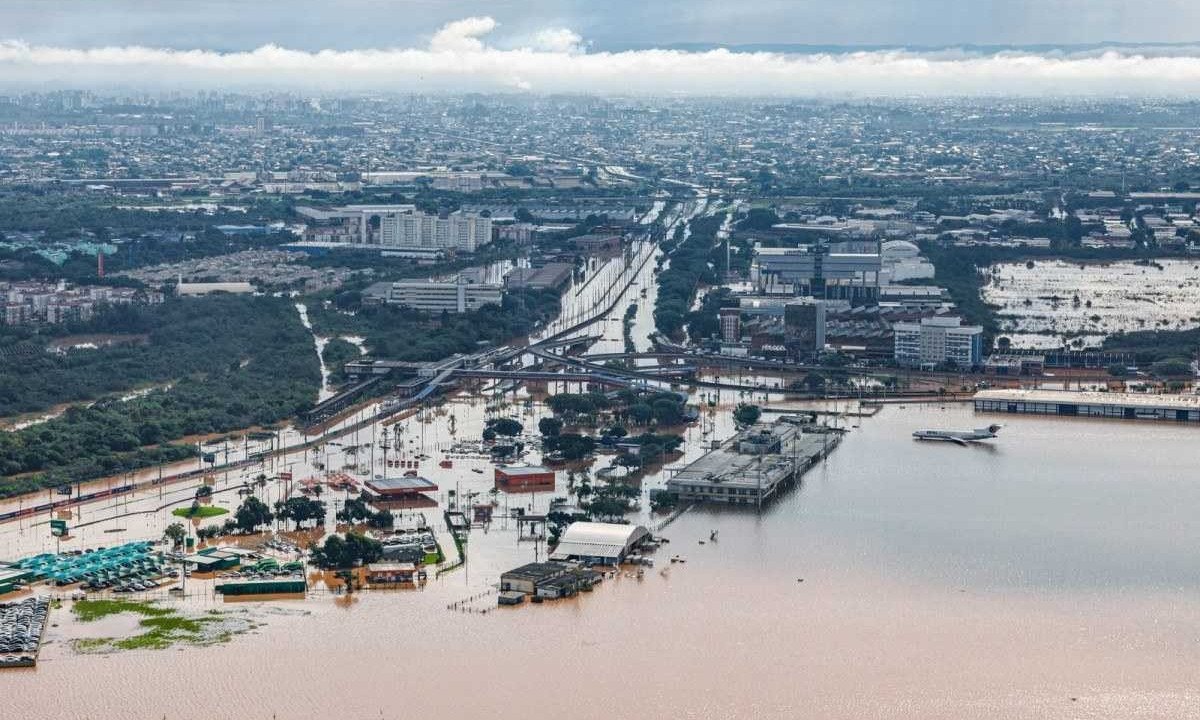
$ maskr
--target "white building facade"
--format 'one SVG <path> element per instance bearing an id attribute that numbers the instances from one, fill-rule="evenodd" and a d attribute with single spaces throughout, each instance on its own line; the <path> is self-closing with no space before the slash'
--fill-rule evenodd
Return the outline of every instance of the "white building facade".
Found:
<path id="1" fill-rule="evenodd" d="M 895 359 L 901 366 L 916 367 L 927 365 L 938 366 L 950 363 L 962 367 L 978 366 L 982 361 L 982 326 L 962 325 L 961 317 L 939 316 L 923 319 L 918 323 L 897 323 L 893 326 Z"/>

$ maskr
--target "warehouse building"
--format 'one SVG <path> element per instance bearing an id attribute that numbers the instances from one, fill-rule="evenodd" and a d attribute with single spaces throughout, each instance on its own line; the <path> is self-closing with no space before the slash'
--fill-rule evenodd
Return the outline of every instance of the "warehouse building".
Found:
<path id="1" fill-rule="evenodd" d="M 522 593 L 542 598 L 552 599 L 573 596 L 578 592 L 590 590 L 592 586 L 601 581 L 601 574 L 569 563 L 553 562 L 530 563 L 502 574 L 500 587 L 501 593 Z M 509 601 L 501 604 L 514 604 L 510 595 Z"/>
<path id="2" fill-rule="evenodd" d="M 977 412 L 1003 412 L 1008 413 L 1141 420 L 1152 420 L 1200 423 L 1200 395 L 1160 395 L 1124 393 L 1036 390 L 998 389 L 981 391 L 975 394 L 974 407 Z"/>
<path id="3" fill-rule="evenodd" d="M 281 595 L 282 594 L 305 594 L 307 585 L 304 576 L 299 576 L 258 579 L 229 579 L 218 582 L 215 586 L 215 591 L 225 596 Z"/>
<path id="4" fill-rule="evenodd" d="M 551 560 L 562 561 L 573 561 L 591 565 L 602 564 L 613 565 L 620 564 L 634 551 L 651 538 L 649 530 L 643 526 L 608 523 L 586 522 L 574 522 L 566 528 L 550 556 Z"/>
<path id="5" fill-rule="evenodd" d="M 525 492 L 552 491 L 555 486 L 555 472 L 542 466 L 500 466 L 495 468 L 494 473 L 495 488 L 507 492 Z"/>

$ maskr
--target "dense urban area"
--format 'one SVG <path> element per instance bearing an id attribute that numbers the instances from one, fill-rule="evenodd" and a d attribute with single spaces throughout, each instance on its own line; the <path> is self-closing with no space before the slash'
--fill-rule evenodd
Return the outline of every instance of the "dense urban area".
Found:
<path id="1" fill-rule="evenodd" d="M 76 628 L 41 653 L 86 655 L 241 642 L 259 626 L 328 621 L 226 604 L 248 598 L 309 608 L 390 588 L 422 589 L 444 614 L 542 613 L 585 592 L 615 593 L 667 579 L 649 602 L 669 604 L 671 583 L 739 536 L 737 512 L 768 516 L 814 474 L 876 454 L 860 438 L 904 407 L 923 425 L 974 422 L 976 431 L 904 428 L 902 436 L 995 448 L 1002 424 L 1069 419 L 1181 428 L 1200 422 L 1200 149 L 1195 128 L 1200 102 L 1184 100 L 912 100 L 650 99 L 517 95 L 113 94 L 60 91 L 0 96 L 0 601 L 0 666 L 34 666 L 54 617 Z M 86 630 L 134 613 L 133 630 Z M 798 587 L 805 573 L 791 565 L 779 574 Z M 955 465 L 952 454 L 911 464 Z"/>

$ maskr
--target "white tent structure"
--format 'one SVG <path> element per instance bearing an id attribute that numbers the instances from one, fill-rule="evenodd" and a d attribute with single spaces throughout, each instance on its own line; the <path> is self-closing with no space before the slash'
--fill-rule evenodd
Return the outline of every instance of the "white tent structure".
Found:
<path id="1" fill-rule="evenodd" d="M 566 528 L 553 552 L 550 556 L 551 560 L 576 561 L 591 564 L 619 564 L 636 547 L 650 537 L 649 529 L 639 525 L 587 522 L 574 522 Z"/>

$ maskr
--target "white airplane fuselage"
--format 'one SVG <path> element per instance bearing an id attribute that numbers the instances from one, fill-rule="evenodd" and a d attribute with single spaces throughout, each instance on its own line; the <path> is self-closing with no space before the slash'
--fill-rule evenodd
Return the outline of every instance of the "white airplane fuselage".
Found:
<path id="1" fill-rule="evenodd" d="M 991 425 L 986 428 L 980 428 L 966 431 L 944 430 L 918 430 L 913 433 L 914 439 L 920 440 L 943 441 L 952 442 L 965 446 L 967 443 L 993 439 L 997 437 L 1001 425 Z"/>

